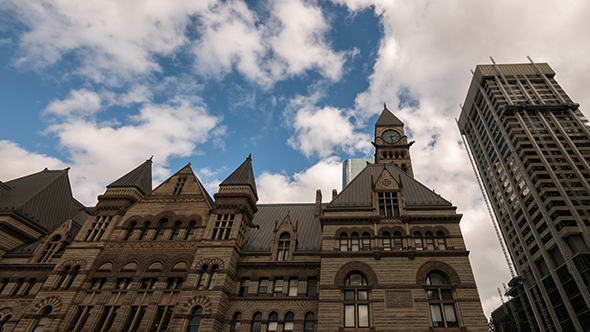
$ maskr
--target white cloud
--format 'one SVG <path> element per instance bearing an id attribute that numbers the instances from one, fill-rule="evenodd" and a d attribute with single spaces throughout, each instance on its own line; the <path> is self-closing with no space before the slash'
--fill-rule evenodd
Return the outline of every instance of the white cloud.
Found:
<path id="1" fill-rule="evenodd" d="M 54 169 L 63 169 L 69 166 L 56 158 L 41 154 L 28 151 L 17 144 L 13 142 L 5 140 L 0 140 L 0 168 L 2 171 L 2 177 L 1 181 L 5 182 L 22 176 L 28 174 L 39 172 L 45 168 Z"/>
<path id="2" fill-rule="evenodd" d="M 53 101 L 46 107 L 45 112 L 60 116 L 85 115 L 91 115 L 97 112 L 101 109 L 102 98 L 95 92 L 84 89 L 72 90 L 67 98 L 63 100 L 57 100 Z"/>
<path id="3" fill-rule="evenodd" d="M 257 187 L 260 203 L 297 202 L 311 203 L 315 202 L 316 192 L 317 189 L 322 190 L 323 198 L 324 202 L 330 201 L 332 189 L 337 189 L 341 188 L 342 173 L 340 160 L 335 157 L 331 157 L 322 160 L 304 171 L 296 173 L 291 176 L 287 174 L 264 172 L 257 177 Z"/>

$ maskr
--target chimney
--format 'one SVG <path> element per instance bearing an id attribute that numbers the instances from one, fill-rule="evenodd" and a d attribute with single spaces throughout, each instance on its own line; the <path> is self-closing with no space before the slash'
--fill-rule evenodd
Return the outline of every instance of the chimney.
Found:
<path id="1" fill-rule="evenodd" d="M 336 189 L 333 189 L 332 192 L 332 201 L 338 194 L 338 193 Z"/>
<path id="2" fill-rule="evenodd" d="M 320 215 L 321 211 L 322 195 L 320 188 L 316 191 L 316 195 L 315 210 L 314 215 L 316 216 Z"/>

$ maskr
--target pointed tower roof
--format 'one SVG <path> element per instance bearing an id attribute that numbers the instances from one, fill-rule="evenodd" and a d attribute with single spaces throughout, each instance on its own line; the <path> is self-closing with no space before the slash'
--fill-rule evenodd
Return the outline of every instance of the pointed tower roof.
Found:
<path id="1" fill-rule="evenodd" d="M 135 187 L 139 189 L 143 194 L 149 193 L 152 189 L 152 171 L 151 167 L 152 163 L 152 157 L 140 165 L 117 180 L 107 186 L 107 188 L 126 187 Z"/>
<path id="2" fill-rule="evenodd" d="M 246 185 L 250 186 L 256 197 L 258 199 L 255 180 L 253 173 L 251 155 L 249 155 L 243 163 L 230 175 L 220 184 L 220 186 L 241 185 Z"/>
<path id="3" fill-rule="evenodd" d="M 392 113 L 387 108 L 385 104 L 384 103 L 384 108 L 380 116 L 375 125 L 376 126 L 394 126 L 398 125 L 403 126 L 403 123 Z"/>

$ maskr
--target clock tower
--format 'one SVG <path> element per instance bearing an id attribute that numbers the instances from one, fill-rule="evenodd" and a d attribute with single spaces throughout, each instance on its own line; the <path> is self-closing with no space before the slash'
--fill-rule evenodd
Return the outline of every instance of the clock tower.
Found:
<path id="1" fill-rule="evenodd" d="M 409 142 L 404 132 L 404 124 L 388 110 L 384 104 L 384 108 L 380 116 L 375 125 L 375 139 L 373 143 L 375 147 L 375 164 L 392 164 L 398 167 L 409 175 L 413 177 L 413 171 L 410 157 L 409 148 L 414 142 Z"/>

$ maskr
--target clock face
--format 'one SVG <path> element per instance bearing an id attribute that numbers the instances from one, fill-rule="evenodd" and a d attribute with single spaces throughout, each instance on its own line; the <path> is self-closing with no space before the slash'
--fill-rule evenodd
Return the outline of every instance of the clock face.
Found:
<path id="1" fill-rule="evenodd" d="M 396 143 L 400 140 L 401 136 L 400 133 L 394 130 L 387 130 L 383 132 L 381 136 L 383 140 L 387 143 L 392 144 Z"/>

